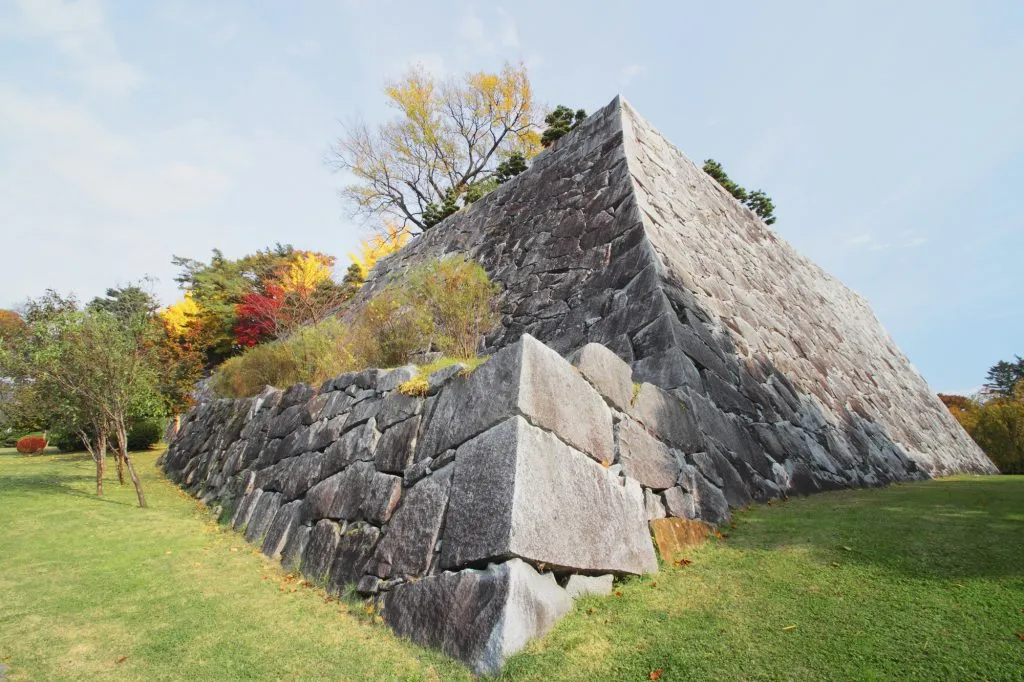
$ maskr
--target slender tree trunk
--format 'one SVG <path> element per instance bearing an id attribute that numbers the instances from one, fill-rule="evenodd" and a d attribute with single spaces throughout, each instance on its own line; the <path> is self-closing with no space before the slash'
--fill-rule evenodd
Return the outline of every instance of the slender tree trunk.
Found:
<path id="1" fill-rule="evenodd" d="M 140 480 L 130 459 L 127 450 L 127 437 L 126 430 L 123 418 L 118 418 L 116 424 L 116 433 L 118 444 L 119 466 L 122 461 L 127 468 L 131 479 L 135 489 L 140 507 L 147 507 L 145 497 Z"/>
<path id="2" fill-rule="evenodd" d="M 124 463 L 125 454 L 124 454 L 125 450 L 120 447 L 115 451 L 115 455 L 117 462 L 117 469 L 119 482 L 121 486 L 125 486 Z M 118 439 L 120 439 L 120 434 L 118 434 Z"/>
<path id="3" fill-rule="evenodd" d="M 97 496 L 103 496 L 103 487 L 104 461 L 106 446 L 106 438 L 101 430 L 94 444 L 87 431 L 79 429 L 78 434 L 94 462 L 96 466 L 96 492 Z"/>
<path id="4" fill-rule="evenodd" d="M 107 439 L 106 434 L 101 431 L 97 436 L 96 453 L 96 472 L 97 478 L 96 483 L 98 496 L 103 496 L 103 479 L 105 471 L 105 459 L 107 447 Z"/>

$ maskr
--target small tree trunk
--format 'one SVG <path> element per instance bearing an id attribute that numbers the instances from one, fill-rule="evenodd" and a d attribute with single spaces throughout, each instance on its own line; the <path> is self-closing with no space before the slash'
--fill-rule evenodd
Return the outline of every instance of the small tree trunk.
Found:
<path id="1" fill-rule="evenodd" d="M 115 456 L 117 463 L 117 468 L 119 483 L 123 486 L 125 485 L 124 464 L 124 450 L 119 446 L 117 450 L 115 450 Z M 118 439 L 120 440 L 120 435 L 118 435 Z"/>
<path id="2" fill-rule="evenodd" d="M 107 447 L 106 433 L 100 432 L 97 437 L 96 454 L 97 496 L 103 496 L 103 479 L 105 471 L 105 458 Z"/>
<path id="3" fill-rule="evenodd" d="M 147 507 L 145 497 L 140 480 L 128 455 L 127 448 L 127 436 L 123 418 L 118 418 L 116 425 L 116 434 L 118 445 L 119 467 L 122 461 L 127 468 L 136 492 L 140 507 Z"/>

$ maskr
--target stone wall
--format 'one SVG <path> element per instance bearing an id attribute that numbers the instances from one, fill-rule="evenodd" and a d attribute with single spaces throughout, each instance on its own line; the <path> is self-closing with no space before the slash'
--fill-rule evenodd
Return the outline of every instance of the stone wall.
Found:
<path id="1" fill-rule="evenodd" d="M 965 472 L 996 473 L 993 465 L 971 441 L 888 336 L 861 298 L 799 254 L 672 146 L 618 98 L 535 159 L 530 169 L 380 262 L 355 300 L 356 307 L 413 264 L 458 251 L 471 255 L 502 285 L 501 323 L 486 340 L 493 357 L 467 377 L 446 369 L 431 376 L 428 396 L 414 398 L 396 390 L 416 369 L 349 373 L 315 390 L 302 385 L 245 400 L 205 403 L 189 414 L 163 462 L 168 474 L 207 503 L 229 510 L 231 523 L 266 552 L 336 592 L 349 583 L 377 602 L 395 631 L 489 671 L 570 609 L 571 595 L 610 588 L 611 575 L 639 574 L 657 568 L 646 522 L 668 516 L 724 523 L 731 507 L 790 494 Z"/>
<path id="2" fill-rule="evenodd" d="M 431 374 L 426 397 L 409 396 L 397 388 L 416 373 L 415 367 L 348 373 L 315 389 L 302 384 L 284 390 L 269 389 L 253 399 L 208 402 L 189 412 L 161 464 L 170 477 L 208 504 L 220 508 L 222 517 L 266 554 L 336 594 L 350 586 L 377 603 L 384 618 L 399 633 L 464 660 L 480 672 L 497 670 L 504 659 L 569 611 L 573 595 L 610 591 L 612 576 L 641 574 L 658 570 L 647 521 L 668 516 L 727 520 L 726 483 L 704 446 L 696 423 L 676 396 L 649 383 L 634 387 L 631 367 L 605 347 L 590 343 L 568 360 L 527 334 L 468 374 L 458 365 Z"/>
<path id="3" fill-rule="evenodd" d="M 627 104 L 618 98 L 537 158 L 530 170 L 416 239 L 395 256 L 379 263 L 363 296 L 369 296 L 411 264 L 459 250 L 472 255 L 504 288 L 501 326 L 487 339 L 491 348 L 500 348 L 528 332 L 567 356 L 589 342 L 603 343 L 632 366 L 637 378 L 673 392 L 697 422 L 703 449 L 721 471 L 730 503 L 738 505 L 797 492 L 884 484 L 893 481 L 967 472 L 992 474 L 996 469 L 953 418 L 881 326 L 864 300 L 798 253 L 660 135 Z"/>

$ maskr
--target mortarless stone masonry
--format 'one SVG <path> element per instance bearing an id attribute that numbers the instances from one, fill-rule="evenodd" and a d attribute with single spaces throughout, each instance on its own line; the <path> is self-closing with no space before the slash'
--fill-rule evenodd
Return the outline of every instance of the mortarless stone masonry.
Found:
<path id="1" fill-rule="evenodd" d="M 382 607 L 384 617 L 401 635 L 440 648 L 484 673 L 498 670 L 505 658 L 560 619 L 590 576 L 633 574 L 657 570 L 647 520 L 670 516 L 725 523 L 731 507 L 791 494 L 958 473 L 995 473 L 995 468 L 961 429 L 881 327 L 863 300 L 787 245 L 618 98 L 535 159 L 530 169 L 380 262 L 356 300 L 357 306 L 404 269 L 426 259 L 463 251 L 479 261 L 502 287 L 502 322 L 486 341 L 494 357 L 467 377 L 446 371 L 431 376 L 429 399 L 404 396 L 395 389 L 415 371 L 410 367 L 345 374 L 317 389 L 301 385 L 244 400 L 203 403 L 187 415 L 163 462 L 168 475 L 204 501 L 231 511 L 231 523 L 267 553 L 335 591 L 350 583 Z"/>

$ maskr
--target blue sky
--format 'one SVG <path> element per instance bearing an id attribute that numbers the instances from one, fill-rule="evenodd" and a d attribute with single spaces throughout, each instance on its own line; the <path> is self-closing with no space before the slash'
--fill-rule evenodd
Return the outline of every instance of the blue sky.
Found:
<path id="1" fill-rule="evenodd" d="M 176 297 L 171 254 L 205 258 L 214 246 L 235 257 L 279 241 L 344 256 L 367 232 L 345 212 L 335 193 L 340 181 L 322 162 L 343 121 L 358 114 L 372 123 L 386 115 L 380 86 L 416 61 L 442 76 L 498 67 L 506 60 L 525 62 L 540 101 L 595 110 L 620 93 L 694 161 L 714 156 L 743 186 L 766 189 L 778 206 L 776 231 L 868 299 L 890 333 L 936 390 L 965 392 L 977 387 L 991 363 L 1024 353 L 1024 224 L 1019 207 L 1024 171 L 1024 8 L 1021 2 L 760 2 L 572 3 L 374 2 L 358 0 L 104 2 L 100 0 L 1 0 L 0 5 L 0 224 L 4 274 L 0 307 L 11 307 L 49 287 L 91 298 L 108 286 L 152 275 L 164 303 Z"/>

